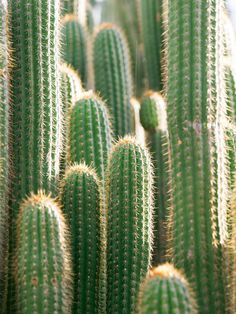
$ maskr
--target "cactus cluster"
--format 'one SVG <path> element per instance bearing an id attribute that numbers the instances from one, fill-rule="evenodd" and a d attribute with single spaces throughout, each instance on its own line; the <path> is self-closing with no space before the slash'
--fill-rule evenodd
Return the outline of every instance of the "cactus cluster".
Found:
<path id="1" fill-rule="evenodd" d="M 101 1 L 89 0 L 0 0 L 0 314 L 43 314 L 62 313 L 115 314 L 123 313 L 132 314 L 176 313 L 181 314 L 235 314 L 236 310 L 236 218 L 235 166 L 236 162 L 236 101 L 235 68 L 236 44 L 224 0 L 105 0 Z"/>

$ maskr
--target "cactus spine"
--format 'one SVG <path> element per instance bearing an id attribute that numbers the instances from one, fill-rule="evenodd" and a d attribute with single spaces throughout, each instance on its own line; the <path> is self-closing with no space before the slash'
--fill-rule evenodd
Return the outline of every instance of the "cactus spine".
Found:
<path id="1" fill-rule="evenodd" d="M 95 83 L 96 89 L 106 101 L 111 113 L 114 127 L 114 134 L 116 138 L 131 133 L 131 108 L 130 101 L 132 94 L 132 84 L 129 60 L 128 55 L 129 57 L 126 41 L 118 28 L 111 24 L 102 24 L 97 31 L 94 41 L 93 48 L 93 59 L 95 78 Z"/>
<path id="2" fill-rule="evenodd" d="M 87 52 L 86 35 L 85 30 L 78 20 L 78 17 L 74 15 L 66 15 L 62 21 L 62 28 L 61 32 L 62 40 L 62 58 L 65 62 L 69 64 L 78 72 L 83 83 L 86 83 L 87 79 Z"/>
<path id="3" fill-rule="evenodd" d="M 162 31 L 163 33 L 162 24 L 162 4 L 163 0 L 140 0 L 141 14 L 142 35 L 143 39 L 144 47 L 144 54 L 148 77 L 148 85 L 150 89 L 156 90 L 160 91 L 162 89 L 161 66 L 161 52 L 163 47 L 162 42 Z"/>
<path id="4" fill-rule="evenodd" d="M 86 164 L 95 168 L 100 178 L 104 180 L 105 170 L 109 152 L 111 148 L 111 143 L 112 139 L 111 134 L 110 124 L 106 108 L 103 102 L 100 98 L 93 93 L 89 92 L 83 94 L 73 107 L 70 114 L 69 133 L 69 143 L 68 148 L 69 162 L 73 163 L 75 162 L 79 163 L 84 161 Z"/>
<path id="5" fill-rule="evenodd" d="M 154 313 L 163 314 L 192 314 L 197 313 L 195 303 L 193 299 L 187 282 L 180 272 L 175 269 L 171 264 L 165 264 L 151 270 L 149 275 L 143 284 L 140 290 L 139 303 L 139 314 L 150 314 Z"/>
<path id="6" fill-rule="evenodd" d="M 67 171 L 63 181 L 61 197 L 62 199 L 63 211 L 68 221 L 72 236 L 72 253 L 74 280 L 74 292 L 73 313 L 98 313 L 98 288 L 100 248 L 100 195 L 98 179 L 94 171 L 82 164 L 71 167 Z"/>
<path id="7" fill-rule="evenodd" d="M 137 144 L 133 138 L 125 137 L 116 144 L 110 156 L 106 182 L 107 188 L 108 233 L 107 258 L 107 313 L 136 313 L 137 293 L 141 282 L 144 278 L 150 265 L 152 234 L 152 169 L 150 157 L 146 149 Z"/>
<path id="8" fill-rule="evenodd" d="M 8 84 L 8 78 L 7 63 L 8 61 L 6 35 L 7 37 L 7 28 L 6 30 L 7 22 L 6 18 L 7 16 L 7 10 L 6 6 L 2 0 L 0 2 L 0 302 L 1 306 L 0 313 L 4 313 L 5 309 L 7 281 L 7 269 L 8 247 L 8 207 L 9 165 L 8 146 L 9 124 L 9 107 Z"/>
<path id="9" fill-rule="evenodd" d="M 63 217 L 58 206 L 53 200 L 39 192 L 39 195 L 33 195 L 22 204 L 17 221 L 17 237 L 16 260 L 16 273 L 17 307 L 15 312 L 24 313 L 36 313 L 40 314 L 51 313 L 70 313 L 72 296 L 71 285 L 71 267 L 69 259 L 68 250 L 69 245 L 67 237 L 68 237 Z"/>
<path id="10" fill-rule="evenodd" d="M 157 93 L 151 92 L 147 92 L 141 104 L 140 117 L 141 122 L 146 132 L 146 140 L 150 150 L 153 159 L 155 176 L 154 177 L 155 188 L 154 199 L 154 211 L 153 215 L 154 227 L 153 263 L 154 265 L 162 263 L 166 261 L 167 247 L 167 225 L 168 211 L 170 204 L 169 189 L 170 171 L 169 166 L 170 162 L 169 157 L 169 140 L 167 128 L 166 105 L 162 97 Z"/>
<path id="11" fill-rule="evenodd" d="M 59 0 L 47 0 L 37 1 L 31 0 L 21 1 L 9 0 L 9 32 L 11 44 L 11 57 L 15 65 L 10 68 L 10 74 L 12 126 L 12 169 L 11 214 L 10 247 L 11 253 L 15 245 L 15 234 L 14 227 L 19 208 L 20 201 L 31 192 L 37 193 L 39 189 L 49 192 L 55 192 L 59 171 L 59 161 L 61 146 L 61 138 L 60 125 L 61 121 L 60 102 L 59 50 L 59 25 L 60 9 Z M 11 292 L 9 292 L 9 301 L 11 306 Z"/>
<path id="12" fill-rule="evenodd" d="M 225 239 L 226 234 L 225 229 L 227 202 L 227 184 L 225 158 L 227 154 L 222 129 L 225 125 L 225 97 L 221 93 L 224 89 L 224 85 L 220 60 L 223 56 L 221 27 L 222 5 L 221 1 L 187 1 L 178 2 L 170 0 L 167 5 L 168 14 L 167 55 L 167 74 L 168 78 L 167 93 L 167 101 L 168 125 L 170 136 L 171 158 L 172 167 L 171 176 L 171 187 L 173 191 L 172 246 L 173 259 L 176 266 L 183 269 L 197 296 L 200 313 L 225 313 L 225 288 L 222 269 L 221 250 L 221 244 Z"/>

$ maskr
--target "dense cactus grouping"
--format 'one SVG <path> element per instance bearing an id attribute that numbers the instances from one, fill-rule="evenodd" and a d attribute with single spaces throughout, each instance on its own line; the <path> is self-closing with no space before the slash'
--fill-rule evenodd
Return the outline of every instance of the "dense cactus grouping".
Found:
<path id="1" fill-rule="evenodd" d="M 102 0 L 0 0 L 0 314 L 68 314 L 72 313 L 93 314 L 198 314 L 236 314 L 236 309 L 236 102 L 236 39 L 224 0 Z"/>

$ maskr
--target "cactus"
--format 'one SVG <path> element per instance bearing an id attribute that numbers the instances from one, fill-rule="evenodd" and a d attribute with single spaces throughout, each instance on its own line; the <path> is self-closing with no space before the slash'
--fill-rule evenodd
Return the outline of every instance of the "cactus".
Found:
<path id="1" fill-rule="evenodd" d="M 106 180 L 107 206 L 108 215 L 107 250 L 107 313 L 136 313 L 137 294 L 139 287 L 147 272 L 150 265 L 152 234 L 152 169 L 150 157 L 147 150 L 135 142 L 134 138 L 126 137 L 118 142 L 114 147 L 110 156 Z"/>
<path id="2" fill-rule="evenodd" d="M 132 94 L 132 84 L 127 44 L 122 34 L 118 28 L 111 24 L 102 24 L 98 29 L 94 40 L 93 49 L 93 59 L 95 78 L 95 83 L 96 89 L 106 101 L 111 113 L 114 129 L 114 134 L 116 138 L 123 136 L 131 132 L 131 108 L 130 101 Z"/>
<path id="3" fill-rule="evenodd" d="M 78 72 L 83 83 L 85 84 L 87 80 L 87 50 L 86 35 L 84 27 L 79 22 L 77 16 L 69 14 L 64 17 L 62 21 L 61 37 L 62 47 L 62 58 L 65 62 L 69 64 Z"/>
<path id="4" fill-rule="evenodd" d="M 161 313 L 170 314 L 174 313 L 177 314 L 192 314 L 197 313 L 195 301 L 192 297 L 192 293 L 187 282 L 180 272 L 175 269 L 171 264 L 165 264 L 151 270 L 149 275 L 141 286 L 139 298 L 139 314 L 150 314 L 154 313 L 163 314 Z"/>
<path id="5" fill-rule="evenodd" d="M 167 71 L 168 83 L 166 87 L 168 105 L 167 110 L 171 152 L 171 186 L 173 193 L 172 236 L 172 250 L 173 260 L 176 266 L 183 269 L 188 280 L 196 292 L 200 313 L 225 313 L 225 288 L 222 258 L 222 245 L 227 235 L 225 222 L 227 217 L 228 199 L 227 172 L 226 161 L 227 151 L 225 144 L 224 128 L 227 124 L 225 119 L 226 105 L 224 91 L 223 68 L 220 62 L 223 55 L 221 22 L 222 12 L 222 1 L 185 1 L 181 3 L 171 0 L 165 5 L 168 13 L 167 56 Z"/>
<path id="6" fill-rule="evenodd" d="M 148 85 L 150 89 L 161 91 L 162 87 L 162 81 L 161 68 L 162 54 L 161 54 L 163 46 L 162 41 L 162 35 L 163 31 L 162 26 L 162 4 L 163 0 L 138 0 L 141 1 L 140 5 L 142 33 L 143 40 L 144 46 L 144 54 L 148 77 Z"/>
<path id="7" fill-rule="evenodd" d="M 62 6 L 62 12 L 63 16 L 67 14 L 73 14 L 77 16 L 80 22 L 84 27 L 86 24 L 86 6 L 87 0 L 61 0 Z"/>
<path id="8" fill-rule="evenodd" d="M 17 233 L 16 264 L 15 275 L 16 281 L 17 299 L 15 312 L 24 313 L 36 313 L 40 314 L 49 313 L 70 313 L 72 297 L 72 287 L 71 268 L 69 254 L 68 234 L 63 217 L 57 204 L 51 198 L 46 196 L 41 191 L 39 194 L 30 196 L 21 206 L 17 221 Z"/>
<path id="9" fill-rule="evenodd" d="M 6 22 L 7 14 L 7 10 L 6 6 L 2 0 L 0 2 L 0 305 L 1 303 L 0 313 L 4 313 L 6 309 L 5 309 L 7 285 L 7 269 L 8 247 L 8 208 L 9 164 L 8 148 L 9 136 L 9 121 L 8 123 L 9 115 L 9 107 L 8 84 L 8 75 L 7 67 L 8 63 L 7 46 L 6 36 L 7 36 Z"/>
<path id="10" fill-rule="evenodd" d="M 20 202 L 31 192 L 37 193 L 39 189 L 55 193 L 59 171 L 59 159 L 61 147 L 61 139 L 60 124 L 61 120 L 60 103 L 59 49 L 59 23 L 60 11 L 59 0 L 49 0 L 35 1 L 31 0 L 23 1 L 8 0 L 9 10 L 9 38 L 11 42 L 11 57 L 15 65 L 10 68 L 11 117 L 12 169 L 11 213 L 10 250 L 12 254 L 15 246 L 15 222 L 19 209 Z M 9 292 L 9 306 L 11 306 L 11 292 Z"/>
<path id="11" fill-rule="evenodd" d="M 84 161 L 86 164 L 95 168 L 99 176 L 99 178 L 104 179 L 105 171 L 109 152 L 111 148 L 112 137 L 111 132 L 110 124 L 106 108 L 102 100 L 97 96 L 91 92 L 87 92 L 82 95 L 80 100 L 74 105 L 70 113 L 69 133 L 68 156 L 68 161 L 72 163 L 79 163 Z"/>
<path id="12" fill-rule="evenodd" d="M 63 127 L 64 131 L 63 146 L 61 155 L 60 170 L 62 176 L 66 167 L 66 150 L 68 143 L 67 144 L 68 138 L 68 129 L 69 117 L 69 113 L 72 107 L 75 103 L 80 97 L 83 91 L 82 84 L 80 79 L 76 72 L 69 66 L 65 64 L 60 65 L 61 83 L 61 94 L 62 98 L 61 101 L 62 107 L 61 112 L 62 110 Z"/>
<path id="13" fill-rule="evenodd" d="M 63 211 L 68 221 L 72 236 L 72 253 L 74 280 L 74 292 L 73 313 L 97 313 L 98 305 L 98 284 L 100 249 L 101 244 L 100 241 L 100 190 L 97 176 L 94 171 L 83 164 L 79 164 L 68 169 L 62 184 L 61 200 L 63 207 Z"/>
<path id="14" fill-rule="evenodd" d="M 86 22 L 87 28 L 89 32 L 90 33 L 92 34 L 93 33 L 94 25 L 93 9 L 91 5 L 88 3 L 87 2 L 86 13 Z"/>
<path id="15" fill-rule="evenodd" d="M 170 179 L 169 170 L 170 172 L 169 166 L 170 162 L 169 157 L 169 140 L 167 128 L 166 107 L 164 100 L 159 94 L 150 91 L 146 93 L 141 105 L 140 114 L 140 119 L 143 126 L 146 131 L 146 141 L 149 147 L 153 160 L 155 177 L 154 184 L 155 182 L 154 212 L 153 216 L 154 224 L 154 231 L 153 260 L 154 265 L 162 263 L 166 261 L 167 249 L 167 226 L 168 210 L 170 205 L 169 184 Z"/>

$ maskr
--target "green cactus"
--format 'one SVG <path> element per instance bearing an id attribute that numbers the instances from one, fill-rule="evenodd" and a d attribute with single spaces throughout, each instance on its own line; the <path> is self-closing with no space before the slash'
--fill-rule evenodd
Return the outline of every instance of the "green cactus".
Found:
<path id="1" fill-rule="evenodd" d="M 84 27 L 86 23 L 86 8 L 87 0 L 61 0 L 62 6 L 62 15 L 64 16 L 67 14 L 73 14 L 77 16 L 80 22 Z"/>
<path id="2" fill-rule="evenodd" d="M 83 92 L 82 84 L 80 79 L 77 73 L 69 65 L 64 64 L 60 65 L 61 83 L 61 92 L 62 100 L 61 98 L 62 110 L 62 120 L 64 132 L 62 154 L 61 152 L 60 171 L 62 176 L 66 167 L 66 151 L 68 143 L 67 144 L 68 135 L 69 113 L 72 107 L 75 103 L 80 97 Z"/>
<path id="3" fill-rule="evenodd" d="M 135 142 L 134 138 L 126 137 L 118 142 L 114 147 L 109 160 L 106 182 L 108 220 L 107 247 L 107 313 L 136 313 L 136 308 L 137 294 L 140 284 L 146 275 L 150 265 L 152 236 L 152 169 L 150 157 L 147 150 Z"/>
<path id="4" fill-rule="evenodd" d="M 125 39 L 120 31 L 115 25 L 105 23 L 98 28 L 94 41 L 93 48 L 93 59 L 95 78 L 95 83 L 96 89 L 106 101 L 111 113 L 114 129 L 114 134 L 116 138 L 130 133 L 132 124 L 131 119 L 131 108 L 130 101 L 132 94 L 132 83 L 129 60 L 128 56 L 129 56 L 127 45 Z"/>
<path id="5" fill-rule="evenodd" d="M 163 40 L 162 35 L 163 31 L 162 22 L 162 4 L 163 0 L 140 0 L 140 10 L 141 14 L 140 19 L 141 21 L 142 35 L 144 46 L 144 54 L 148 77 L 148 87 L 151 89 L 160 91 L 162 89 L 162 85 L 161 64 L 162 58 Z"/>
<path id="6" fill-rule="evenodd" d="M 99 178 L 104 179 L 105 171 L 109 152 L 111 148 L 112 138 L 110 124 L 108 114 L 105 105 L 101 99 L 92 92 L 87 92 L 82 95 L 80 100 L 72 107 L 70 114 L 69 132 L 68 155 L 68 162 L 73 163 L 80 163 L 84 161 L 86 164 L 95 168 L 99 176 Z"/>
<path id="7" fill-rule="evenodd" d="M 94 23 L 93 10 L 92 6 L 88 3 L 87 2 L 86 13 L 86 22 L 87 30 L 88 30 L 90 34 L 92 34 L 94 29 Z"/>
<path id="8" fill-rule="evenodd" d="M 180 3 L 173 0 L 169 0 L 166 9 L 168 13 L 167 54 L 167 71 L 168 83 L 166 87 L 167 97 L 167 110 L 171 152 L 171 185 L 173 197 L 172 232 L 172 252 L 174 264 L 179 268 L 183 269 L 188 280 L 196 292 L 200 313 L 225 313 L 225 287 L 222 257 L 222 244 L 227 236 L 226 227 L 226 213 L 228 206 L 228 183 L 226 162 L 227 152 L 224 130 L 226 124 L 226 104 L 224 92 L 224 73 L 221 59 L 223 55 L 222 27 L 222 1 L 203 1 L 185 0 Z"/>
<path id="9" fill-rule="evenodd" d="M 86 33 L 84 28 L 81 23 L 80 24 L 76 15 L 69 14 L 64 17 L 62 21 L 61 38 L 62 49 L 61 50 L 61 56 L 63 60 L 74 68 L 78 72 L 81 79 L 84 84 L 86 83 L 87 79 L 87 52 Z"/>
<path id="10" fill-rule="evenodd" d="M 62 183 L 61 199 L 63 207 L 63 211 L 68 221 L 72 236 L 72 255 L 74 279 L 74 292 L 73 313 L 97 313 L 98 306 L 98 298 L 99 288 L 98 290 L 100 247 L 101 246 L 100 239 L 100 190 L 97 176 L 94 171 L 83 164 L 72 166 L 67 171 L 65 177 Z M 104 282 L 103 285 L 102 289 L 106 287 Z"/>
<path id="11" fill-rule="evenodd" d="M 10 51 L 14 66 L 10 67 L 11 121 L 12 164 L 11 209 L 10 251 L 12 255 L 15 244 L 15 222 L 19 209 L 20 202 L 31 192 L 37 193 L 39 189 L 49 192 L 55 192 L 59 173 L 59 161 L 61 146 L 61 125 L 59 59 L 59 23 L 60 11 L 59 0 L 47 0 L 37 1 L 31 0 L 21 1 L 8 0 L 9 12 L 8 18 L 9 24 L 9 40 L 11 44 Z M 11 307 L 13 297 L 9 291 L 9 306 Z M 10 290 L 14 288 L 10 284 Z"/>
<path id="12" fill-rule="evenodd" d="M 180 272 L 175 269 L 171 264 L 165 264 L 151 270 L 149 276 L 145 280 L 142 285 L 140 290 L 139 301 L 139 314 L 151 314 L 155 313 L 162 314 L 195 314 L 197 313 L 195 301 L 192 297 L 192 293 L 187 282 Z"/>
<path id="13" fill-rule="evenodd" d="M 170 177 L 169 173 L 170 171 L 169 166 L 170 162 L 169 157 L 169 140 L 167 128 L 166 110 L 166 106 L 162 96 L 157 93 L 151 91 L 146 93 L 141 105 L 140 114 L 140 121 L 146 131 L 146 141 L 150 150 L 153 160 L 155 177 L 154 181 L 155 185 L 154 210 L 153 218 L 154 220 L 154 230 L 153 261 L 153 265 L 157 265 L 166 261 L 167 249 L 167 225 L 168 211 L 170 204 L 170 190 L 169 185 Z"/>
<path id="14" fill-rule="evenodd" d="M 30 196 L 21 206 L 17 221 L 17 238 L 15 275 L 17 295 L 15 312 L 28 314 L 33 313 L 41 314 L 50 313 L 70 313 L 71 309 L 72 293 L 72 280 L 71 265 L 69 255 L 69 251 L 68 234 L 63 217 L 57 204 L 50 198 L 39 192 L 39 194 Z"/>
<path id="15" fill-rule="evenodd" d="M 0 305 L 1 303 L 0 313 L 4 313 L 5 309 L 7 285 L 7 270 L 8 248 L 8 197 L 9 175 L 9 157 L 8 153 L 9 135 L 9 110 L 8 79 L 8 72 L 7 67 L 9 61 L 7 51 L 7 9 L 3 0 L 0 0 Z"/>

